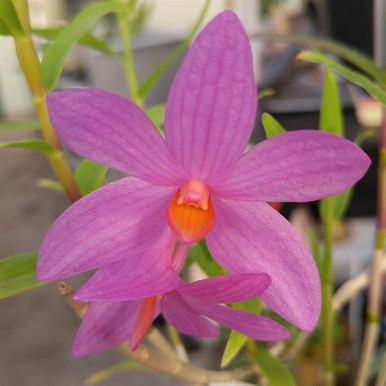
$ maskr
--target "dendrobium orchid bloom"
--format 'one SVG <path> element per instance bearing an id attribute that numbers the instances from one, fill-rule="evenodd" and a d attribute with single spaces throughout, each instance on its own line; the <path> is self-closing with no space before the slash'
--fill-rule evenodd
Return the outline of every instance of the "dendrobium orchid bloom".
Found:
<path id="1" fill-rule="evenodd" d="M 257 340 L 270 341 L 287 339 L 291 336 L 288 331 L 278 323 L 260 315 L 227 307 L 220 304 L 240 302 L 259 294 L 269 286 L 271 281 L 268 275 L 262 273 L 252 274 L 245 273 L 214 277 L 194 282 L 187 285 L 177 276 L 174 290 L 167 293 L 141 300 L 105 302 L 92 302 L 85 316 L 77 333 L 73 346 L 73 356 L 81 356 L 113 347 L 130 338 L 132 349 L 136 349 L 143 339 L 154 318 L 161 312 L 168 323 L 185 334 L 204 337 L 215 337 L 219 335 L 219 330 L 208 318 L 250 337 Z"/>
<path id="2" fill-rule="evenodd" d="M 127 173 L 129 177 L 107 185 L 78 201 L 62 214 L 49 231 L 41 247 L 38 265 L 38 279 L 55 280 L 95 268 L 102 267 L 82 290 L 89 293 L 90 300 L 124 300 L 128 288 L 136 285 L 120 274 L 122 258 L 132 271 L 142 272 L 143 282 L 159 284 L 156 292 L 165 293 L 171 290 L 175 282 L 172 274 L 163 276 L 155 261 L 163 259 L 162 253 L 151 257 L 151 247 L 162 234 L 171 230 L 181 246 L 187 246 L 204 238 L 213 257 L 230 273 L 267 273 L 273 282 L 260 298 L 277 313 L 300 328 L 311 331 L 319 319 L 321 299 L 319 275 L 313 259 L 305 243 L 285 218 L 265 202 L 311 201 L 345 191 L 363 176 L 371 162 L 361 149 L 347 140 L 329 133 L 310 130 L 283 133 L 256 145 L 244 155 L 252 130 L 256 113 L 257 99 L 251 51 L 248 38 L 236 16 L 229 10 L 217 16 L 199 35 L 190 49 L 173 83 L 167 100 L 165 122 L 165 141 L 143 111 L 127 99 L 109 92 L 95 89 L 70 89 L 50 94 L 47 99 L 50 119 L 64 144 L 81 156 Z"/>

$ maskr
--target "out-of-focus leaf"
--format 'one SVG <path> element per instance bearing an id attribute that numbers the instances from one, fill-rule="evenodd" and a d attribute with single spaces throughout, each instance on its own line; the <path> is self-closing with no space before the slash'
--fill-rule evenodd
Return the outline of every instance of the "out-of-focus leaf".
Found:
<path id="1" fill-rule="evenodd" d="M 220 274 L 224 273 L 222 267 L 213 259 L 208 250 L 204 240 L 190 247 L 189 252 L 189 260 L 196 262 L 205 273 L 210 277 L 216 276 Z"/>
<path id="2" fill-rule="evenodd" d="M 354 139 L 354 143 L 359 146 L 361 147 L 364 141 L 369 138 L 374 137 L 375 137 L 376 133 L 374 131 L 370 130 L 366 130 L 361 133 Z"/>
<path id="3" fill-rule="evenodd" d="M 146 110 L 148 116 L 152 121 L 157 128 L 161 135 L 164 137 L 164 132 L 162 127 L 164 123 L 165 114 L 165 110 L 166 106 L 163 104 L 159 104 L 161 105 L 156 105 Z"/>
<path id="4" fill-rule="evenodd" d="M 325 67 L 325 75 L 321 107 L 319 126 L 320 130 L 330 132 L 339 136 L 343 136 L 343 121 L 341 105 L 338 86 L 336 78 L 334 74 L 329 67 Z"/>
<path id="5" fill-rule="evenodd" d="M 230 333 L 221 361 L 221 368 L 225 367 L 232 361 L 242 348 L 246 342 L 247 337 L 241 334 L 236 331 L 232 330 Z M 256 313 L 260 312 L 260 304 L 257 298 L 251 298 L 244 302 L 231 305 L 233 308 Z"/>
<path id="6" fill-rule="evenodd" d="M 75 173 L 75 179 L 82 194 L 86 195 L 94 191 L 100 187 L 102 183 L 108 168 L 106 166 L 87 160 L 83 160 L 78 167 Z"/>
<path id="7" fill-rule="evenodd" d="M 150 91 L 163 73 L 179 55 L 181 55 L 190 44 L 194 37 L 198 31 L 203 21 L 210 4 L 210 0 L 206 0 L 197 20 L 188 36 L 187 37 L 149 76 L 144 82 L 141 86 L 139 90 L 139 95 L 144 98 Z"/>
<path id="8" fill-rule="evenodd" d="M 32 121 L 4 121 L 0 122 L 0 131 L 7 130 L 32 130 L 39 129 L 41 125 L 39 121 L 35 120 L 30 120 Z"/>
<path id="9" fill-rule="evenodd" d="M 141 364 L 132 360 L 128 360 L 130 361 L 125 361 L 111 366 L 95 373 L 86 379 L 85 385 L 95 385 L 107 379 L 116 374 L 124 371 L 128 371 L 134 369 L 139 370 L 147 370 Z"/>
<path id="10" fill-rule="evenodd" d="M 27 253 L 16 255 L 0 260 L 0 298 L 4 298 L 16 295 L 17 294 L 40 287 L 49 283 L 35 281 L 36 271 L 37 252 L 30 252 L 32 253 Z"/>
<path id="11" fill-rule="evenodd" d="M 348 208 L 352 198 L 354 190 L 354 185 L 346 191 L 342 193 L 329 198 L 332 200 L 333 209 L 332 211 L 334 221 L 342 218 L 346 212 Z M 321 218 L 324 221 L 326 221 L 327 215 L 327 203 L 326 199 L 321 200 L 319 209 Z"/>
<path id="12" fill-rule="evenodd" d="M 41 68 L 44 82 L 48 91 L 52 91 L 54 89 L 64 65 L 67 57 L 70 52 L 84 34 L 91 29 L 94 24 L 103 16 L 114 11 L 117 7 L 115 3 L 111 1 L 104 1 L 102 2 L 94 3 L 78 14 L 49 45 L 45 51 L 42 59 Z"/>
<path id="13" fill-rule="evenodd" d="M 34 139 L 30 139 L 32 140 L 28 140 L 9 142 L 4 142 L 0 143 L 0 148 L 13 147 L 20 148 L 24 148 L 36 151 L 46 155 L 49 156 L 53 155 L 57 150 L 51 146 L 46 142 L 42 140 Z"/>
<path id="14" fill-rule="evenodd" d="M 109 44 L 88 32 L 87 32 L 81 36 L 78 43 L 82 45 L 110 55 L 116 55 L 116 53 L 109 45 Z M 32 33 L 41 37 L 43 37 L 49 40 L 52 40 L 58 37 L 66 27 L 54 27 L 52 28 L 33 29 Z"/>
<path id="15" fill-rule="evenodd" d="M 258 99 L 260 100 L 266 97 L 271 96 L 275 94 L 275 89 L 271 88 L 265 88 L 258 91 Z"/>
<path id="16" fill-rule="evenodd" d="M 375 83 L 366 76 L 358 72 L 351 69 L 347 66 L 327 56 L 317 52 L 308 51 L 304 51 L 299 54 L 298 58 L 304 60 L 314 63 L 320 63 L 324 64 L 332 69 L 351 82 L 363 88 L 372 96 L 384 105 L 386 105 L 386 92 L 383 91 L 380 86 Z"/>
<path id="17" fill-rule="evenodd" d="M 58 192 L 63 193 L 65 192 L 63 187 L 62 184 L 57 181 L 50 179 L 39 179 L 38 182 L 38 186 L 43 188 L 47 188 Z"/>
<path id="18" fill-rule="evenodd" d="M 302 44 L 311 46 L 315 49 L 320 50 L 327 51 L 338 55 L 368 74 L 376 80 L 379 84 L 383 84 L 384 77 L 382 68 L 378 67 L 374 62 L 371 57 L 355 48 L 345 44 L 328 39 L 294 34 L 282 34 L 264 33 L 258 35 L 264 38 L 281 40 L 293 43 Z"/>
<path id="19" fill-rule="evenodd" d="M 318 268 L 319 272 L 321 272 L 322 266 L 322 254 L 320 248 L 318 235 L 314 229 L 311 229 L 310 234 L 310 250 Z"/>
<path id="20" fill-rule="evenodd" d="M 24 30 L 18 16 L 17 12 L 13 3 L 11 0 L 0 0 L 0 19 L 2 20 L 3 28 L 2 26 L 3 31 L 9 31 L 12 35 L 19 36 L 24 34 Z"/>
<path id="21" fill-rule="evenodd" d="M 10 30 L 2 19 L 0 17 L 0 35 L 8 36 L 11 35 L 11 31 Z"/>
<path id="22" fill-rule="evenodd" d="M 282 126 L 271 114 L 264 112 L 262 116 L 262 121 L 263 127 L 265 131 L 266 137 L 269 138 L 274 137 L 274 136 L 285 132 L 285 130 Z"/>
<path id="23" fill-rule="evenodd" d="M 294 377 L 281 360 L 271 355 L 269 351 L 263 346 L 260 344 L 256 354 L 249 357 L 257 364 L 261 371 L 268 380 L 270 386 L 296 386 L 296 383 Z"/>

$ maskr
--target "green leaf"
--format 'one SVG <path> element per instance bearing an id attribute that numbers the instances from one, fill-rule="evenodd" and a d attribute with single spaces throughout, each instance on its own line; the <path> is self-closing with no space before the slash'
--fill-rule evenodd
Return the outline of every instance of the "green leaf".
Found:
<path id="1" fill-rule="evenodd" d="M 75 179 L 77 183 L 82 194 L 86 195 L 94 191 L 100 187 L 102 183 L 108 168 L 106 166 L 87 160 L 83 160 L 78 167 L 75 173 Z"/>
<path id="2" fill-rule="evenodd" d="M 377 66 L 374 62 L 371 57 L 355 48 L 345 44 L 328 39 L 294 34 L 282 34 L 265 33 L 258 35 L 264 38 L 281 40 L 299 44 L 302 44 L 311 46 L 316 50 L 321 50 L 336 54 L 357 67 L 375 79 L 379 84 L 383 84 L 384 80 L 384 76 L 383 69 Z"/>
<path id="3" fill-rule="evenodd" d="M 8 30 L 12 35 L 19 36 L 24 34 L 24 30 L 20 21 L 16 10 L 12 1 L 10 0 L 0 0 L 0 20 L 2 20 L 3 30 Z"/>
<path id="4" fill-rule="evenodd" d="M 206 0 L 197 20 L 187 38 L 162 62 L 144 82 L 141 86 L 139 90 L 139 95 L 144 98 L 150 91 L 163 73 L 171 64 L 177 57 L 181 55 L 190 44 L 194 37 L 198 31 L 203 21 L 208 9 L 210 4 L 210 0 Z"/>
<path id="5" fill-rule="evenodd" d="M 61 183 L 57 181 L 50 179 L 39 179 L 38 182 L 38 186 L 42 188 L 47 188 L 58 192 L 63 193 L 65 192 L 63 187 Z"/>
<path id="6" fill-rule="evenodd" d="M 0 148 L 13 147 L 20 148 L 24 148 L 36 151 L 46 155 L 49 156 L 53 155 L 57 150 L 51 146 L 46 142 L 42 140 L 34 139 L 30 139 L 32 140 L 28 140 L 9 142 L 4 142 L 0 143 Z"/>
<path id="7" fill-rule="evenodd" d="M 296 383 L 294 377 L 281 360 L 271 355 L 269 351 L 263 346 L 260 344 L 258 350 L 256 354 L 249 357 L 257 364 L 261 371 L 268 380 L 270 386 L 296 386 Z"/>
<path id="8" fill-rule="evenodd" d="M 346 191 L 340 194 L 328 198 L 332 200 L 333 210 L 332 209 L 333 219 L 336 220 L 341 219 L 346 213 L 351 201 L 354 191 L 354 185 Z M 326 199 L 322 199 L 320 203 L 319 210 L 322 221 L 326 221 L 327 215 L 327 203 Z"/>
<path id="9" fill-rule="evenodd" d="M 320 273 L 322 269 L 322 254 L 320 248 L 319 242 L 319 238 L 315 230 L 311 228 L 310 235 L 310 249 L 313 257 L 318 268 L 318 269 Z"/>
<path id="10" fill-rule="evenodd" d="M 11 130 L 31 130 L 40 129 L 41 125 L 39 121 L 37 120 L 32 120 L 28 121 L 6 121 L 0 122 L 0 131 Z"/>
<path id="11" fill-rule="evenodd" d="M 205 240 L 203 240 L 198 243 L 190 247 L 189 252 L 189 258 L 198 264 L 203 271 L 210 277 L 216 276 L 224 272 L 220 265 L 214 260 L 206 246 Z"/>
<path id="12" fill-rule="evenodd" d="M 7 36 L 11 35 L 11 31 L 10 30 L 2 19 L 0 17 L 0 35 L 4 35 Z"/>
<path id="13" fill-rule="evenodd" d="M 325 77 L 322 98 L 320 117 L 319 126 L 320 130 L 328 132 L 341 136 L 343 136 L 343 121 L 341 105 L 338 86 L 336 78 L 334 74 L 329 67 L 325 67 Z"/>
<path id="14" fill-rule="evenodd" d="M 320 53 L 309 51 L 304 51 L 298 55 L 299 59 L 305 60 L 314 63 L 320 63 L 324 64 L 351 82 L 363 88 L 372 96 L 384 105 L 386 105 L 386 93 L 375 83 L 366 76 L 358 72 L 351 69 L 347 66 L 327 56 Z"/>
<path id="15" fill-rule="evenodd" d="M 242 348 L 247 341 L 247 337 L 237 331 L 231 330 L 221 361 L 221 368 L 225 367 L 232 361 Z M 256 313 L 260 312 L 260 304 L 257 298 L 256 297 L 248 299 L 247 301 L 241 303 L 233 304 L 232 307 L 237 309 Z"/>
<path id="16" fill-rule="evenodd" d="M 274 136 L 285 132 L 285 130 L 282 126 L 271 114 L 264 112 L 262 116 L 262 122 L 266 135 L 267 138 L 270 138 Z"/>
<path id="17" fill-rule="evenodd" d="M 267 97 L 271 96 L 275 94 L 275 89 L 273 88 L 263 88 L 265 89 L 260 89 L 258 92 L 258 100 L 260 100 L 266 97 Z"/>
<path id="18" fill-rule="evenodd" d="M 16 255 L 0 260 L 0 298 L 6 298 L 30 290 L 38 288 L 47 284 L 46 282 L 39 282 L 35 280 L 36 271 L 37 252 L 30 252 L 32 253 L 27 253 Z"/>
<path id="19" fill-rule="evenodd" d="M 88 32 L 86 32 L 81 36 L 79 40 L 79 44 L 80 44 L 98 51 L 105 53 L 109 55 L 116 55 L 116 53 L 109 45 L 109 44 Z M 41 37 L 43 37 L 49 40 L 52 40 L 58 37 L 63 31 L 66 27 L 55 27 L 51 28 L 33 29 L 32 33 Z"/>
<path id="20" fill-rule="evenodd" d="M 117 6 L 112 1 L 104 1 L 102 2 L 94 3 L 78 14 L 49 45 L 45 51 L 42 60 L 41 66 L 44 82 L 48 91 L 52 91 L 55 87 L 68 55 L 72 49 L 86 32 L 90 30 L 101 17 L 116 10 Z"/>
<path id="21" fill-rule="evenodd" d="M 164 136 L 164 132 L 162 127 L 164 123 L 165 114 L 165 110 L 166 106 L 164 104 L 160 104 L 152 107 L 146 110 L 146 112 L 148 116 L 152 121 L 162 136 L 163 138 Z"/>

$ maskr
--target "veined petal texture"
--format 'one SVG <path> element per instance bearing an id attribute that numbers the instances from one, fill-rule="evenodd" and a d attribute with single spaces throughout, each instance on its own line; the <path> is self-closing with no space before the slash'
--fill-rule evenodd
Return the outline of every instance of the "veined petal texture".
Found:
<path id="1" fill-rule="evenodd" d="M 209 337 L 216 337 L 219 335 L 219 331 L 217 327 L 190 307 L 189 303 L 180 295 L 178 291 L 172 291 L 161 300 L 162 313 L 168 323 L 183 333 L 194 336 Z"/>
<path id="2" fill-rule="evenodd" d="M 132 102 L 121 96 L 103 90 L 86 88 L 68 89 L 50 94 L 47 98 L 49 117 L 61 140 L 74 152 L 83 157 L 157 184 L 164 185 L 180 184 L 184 179 L 186 173 L 172 155 L 154 125 L 142 110 Z"/>
<path id="3" fill-rule="evenodd" d="M 251 200 L 281 202 L 302 202 L 316 200 L 331 195 L 343 192 L 363 177 L 371 162 L 368 156 L 356 145 L 346 139 L 327 132 L 312 130 L 300 130 L 280 134 L 256 145 L 238 161 L 236 165 L 220 175 L 216 176 L 207 182 L 211 189 L 224 198 L 243 200 Z"/>
<path id="4" fill-rule="evenodd" d="M 272 283 L 259 297 L 272 309 L 287 320 L 301 328 L 310 331 L 315 327 L 319 317 L 321 305 L 321 295 L 319 274 L 314 261 L 305 243 L 289 222 L 282 215 L 265 203 L 249 201 L 216 200 L 212 201 L 215 207 L 217 219 L 215 226 L 207 238 L 207 245 L 214 258 L 229 272 L 265 272 L 271 277 Z"/>
<path id="5" fill-rule="evenodd" d="M 166 208 L 175 191 L 175 187 L 158 186 L 132 177 L 128 177 L 107 185 L 76 202 L 61 215 L 51 227 L 44 240 L 40 249 L 37 270 L 37 276 L 39 280 L 56 280 L 127 258 L 134 253 L 139 253 L 147 248 L 159 238 L 167 229 L 166 214 Z"/>
<path id="6" fill-rule="evenodd" d="M 255 118 L 257 99 L 251 50 L 248 38 L 236 15 L 230 11 L 226 11 L 214 18 L 199 35 L 189 50 L 175 78 L 168 97 L 165 118 L 165 134 L 168 147 L 189 173 L 191 178 L 205 179 L 232 165 L 241 155 L 248 144 Z"/>
<path id="7" fill-rule="evenodd" d="M 72 352 L 73 356 L 77 357 L 86 355 L 113 347 L 123 342 L 131 337 L 141 304 L 140 300 L 125 302 L 97 302 L 90 304 L 89 308 L 77 332 L 73 345 Z"/>
<path id="8" fill-rule="evenodd" d="M 264 273 L 235 273 L 237 274 L 218 276 L 193 282 L 183 287 L 179 288 L 179 292 L 185 296 L 195 297 L 196 298 L 206 302 L 223 303 L 237 303 L 258 295 L 265 290 L 271 283 L 270 277 Z"/>

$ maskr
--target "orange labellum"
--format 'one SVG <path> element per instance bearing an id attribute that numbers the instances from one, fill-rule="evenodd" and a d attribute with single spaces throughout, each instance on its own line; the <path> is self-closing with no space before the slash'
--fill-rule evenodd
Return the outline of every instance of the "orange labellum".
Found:
<path id="1" fill-rule="evenodd" d="M 214 225 L 215 219 L 215 212 L 209 194 L 207 187 L 200 181 L 192 180 L 182 185 L 180 190 L 175 195 L 172 199 L 168 208 L 167 217 L 169 225 L 180 241 L 187 244 L 192 244 L 204 238 Z"/>

